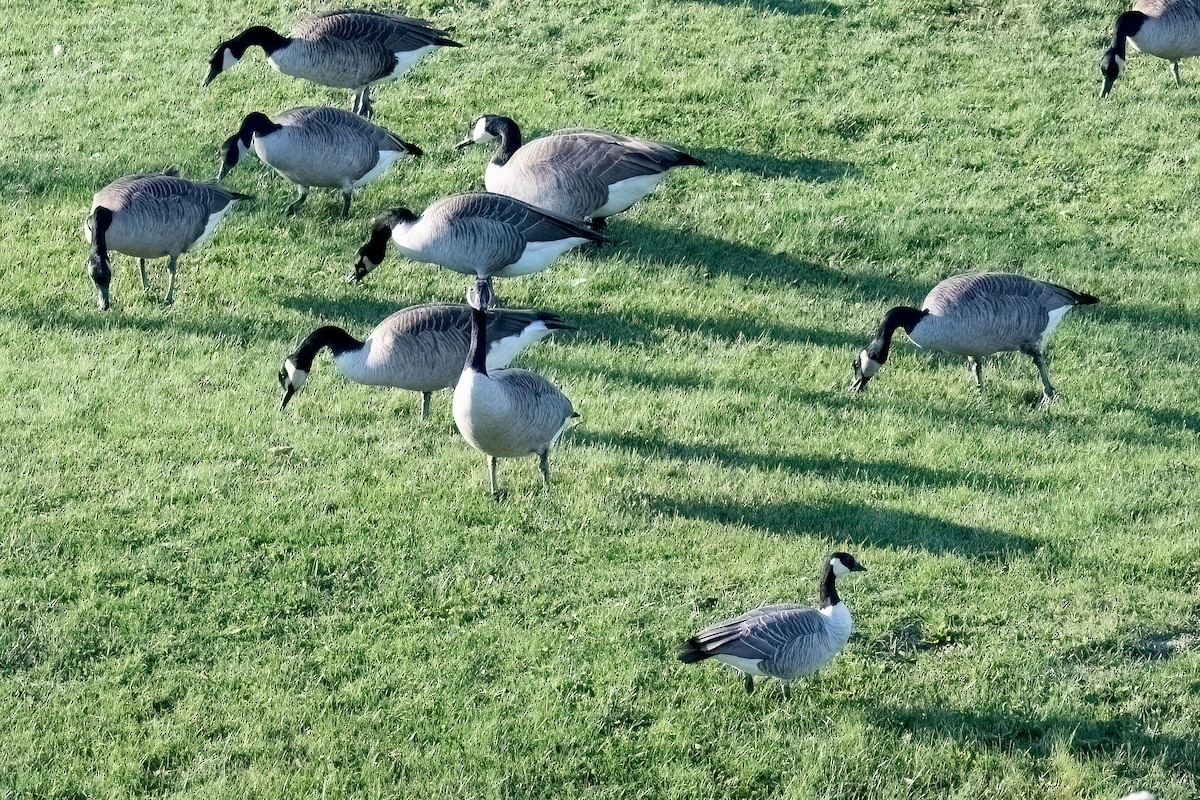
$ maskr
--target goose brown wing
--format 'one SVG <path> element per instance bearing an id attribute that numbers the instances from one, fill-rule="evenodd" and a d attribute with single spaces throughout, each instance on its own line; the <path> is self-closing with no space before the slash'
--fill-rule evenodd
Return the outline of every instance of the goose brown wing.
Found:
<path id="1" fill-rule="evenodd" d="M 824 633 L 824 618 L 816 608 L 790 604 L 761 607 L 708 627 L 698 633 L 689 643 L 707 656 L 724 655 L 753 660 L 768 660 L 801 641 L 819 637 Z"/>
<path id="2" fill-rule="evenodd" d="M 342 9 L 322 13 L 298 23 L 291 33 L 292 38 L 303 38 L 317 45 L 323 40 L 338 40 L 337 47 L 348 55 L 353 54 L 360 64 L 369 66 L 369 82 L 390 76 L 396 65 L 396 54 L 414 51 L 431 45 L 446 46 L 460 46 L 446 37 L 446 31 L 434 28 L 425 20 L 364 10 Z"/>
<path id="3" fill-rule="evenodd" d="M 527 242 L 556 241 L 568 238 L 582 238 L 599 242 L 604 241 L 604 237 L 587 227 L 582 222 L 574 221 L 507 196 L 484 192 L 454 196 L 448 200 L 453 201 L 452 210 L 456 217 L 479 217 L 501 223 L 515 231 Z"/>
<path id="4" fill-rule="evenodd" d="M 689 165 L 702 165 L 701 161 L 668 145 L 648 140 L 600 131 L 580 129 L 570 129 L 531 141 L 521 149 L 531 149 L 528 157 L 564 161 L 609 185 L 631 178 L 662 173 L 674 167 Z"/>

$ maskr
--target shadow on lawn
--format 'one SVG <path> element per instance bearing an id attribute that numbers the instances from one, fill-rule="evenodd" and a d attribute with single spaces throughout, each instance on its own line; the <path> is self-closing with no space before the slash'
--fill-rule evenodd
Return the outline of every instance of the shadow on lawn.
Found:
<path id="1" fill-rule="evenodd" d="M 689 149 L 691 154 L 705 161 L 708 169 L 723 171 L 741 171 L 767 178 L 795 178 L 813 183 L 826 183 L 858 175 L 859 171 L 852 162 L 806 158 L 782 158 L 770 154 L 746 152 L 719 147 L 704 149 Z"/>
<path id="2" fill-rule="evenodd" d="M 211 316 L 197 318 L 177 312 L 164 311 L 161 305 L 149 310 L 132 306 L 120 307 L 120 297 L 114 295 L 113 310 L 101 313 L 91 308 L 53 308 L 22 306 L 4 311 L 6 316 L 20 321 L 35 330 L 95 332 L 117 329 L 134 331 L 159 336 L 170 333 L 179 333 L 224 340 L 226 344 L 245 346 L 254 342 L 268 342 L 293 339 L 297 334 L 294 324 L 251 317 L 216 309 Z"/>
<path id="3" fill-rule="evenodd" d="M 605 311 L 582 311 L 567 314 L 569 323 L 577 325 L 587 339 L 643 343 L 657 346 L 665 331 L 698 332 L 709 338 L 728 344 L 749 340 L 767 339 L 779 343 L 808 344 L 830 347 L 854 347 L 862 337 L 854 337 L 846 332 L 765 321 L 757 318 L 742 316 L 715 317 L 650 311 L 646 313 L 616 313 Z"/>
<path id="4" fill-rule="evenodd" d="M 953 554 L 985 560 L 1005 560 L 1011 554 L 1027 554 L 1037 549 L 1038 542 L 1022 536 L 994 529 L 962 525 L 926 515 L 881 507 L 825 500 L 809 502 L 773 502 L 746 504 L 728 501 L 703 501 L 650 496 L 647 504 L 657 512 L 723 524 L 750 526 L 765 532 L 786 535 L 806 534 L 821 538 L 831 538 L 877 548 L 920 548 L 932 554 Z M 927 473 L 923 476 L 918 468 L 915 481 L 932 480 L 939 485 L 945 476 Z M 882 462 L 883 466 L 890 469 L 888 462 Z"/>
<path id="5" fill-rule="evenodd" d="M 706 0 L 713 4 L 743 8 L 747 6 L 764 12 L 771 11 L 797 16 L 813 15 L 833 18 L 839 16 L 843 12 L 843 7 L 837 3 L 825 2 L 818 0 Z"/>
<path id="6" fill-rule="evenodd" d="M 1200 740 L 1173 736 L 1155 736 L 1148 734 L 1147 720 L 1125 714 L 1104 720 L 1059 716 L 1024 716 L 994 712 L 978 712 L 936 707 L 906 707 L 875 705 L 867 711 L 879 726 L 895 729 L 899 733 L 925 733 L 939 736 L 956 746 L 964 744 L 987 747 L 1007 752 L 1020 751 L 1042 758 L 1051 756 L 1057 749 L 1065 747 L 1075 754 L 1110 754 L 1121 750 L 1150 762 L 1162 761 L 1168 768 L 1189 770 L 1200 758 Z"/>

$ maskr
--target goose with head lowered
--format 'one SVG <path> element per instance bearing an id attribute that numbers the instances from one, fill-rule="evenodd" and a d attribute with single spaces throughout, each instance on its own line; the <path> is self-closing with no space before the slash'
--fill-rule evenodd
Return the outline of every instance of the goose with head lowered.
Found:
<path id="1" fill-rule="evenodd" d="M 492 495 L 498 497 L 497 458 L 518 458 L 534 455 L 538 456 L 544 491 L 548 491 L 550 483 L 548 455 L 573 418 L 578 417 L 570 401 L 557 387 L 535 373 L 519 369 L 491 369 L 486 355 L 489 351 L 487 313 L 478 303 L 482 280 L 472 298 L 472 344 L 454 391 L 452 406 L 456 425 L 466 441 L 487 456 Z"/>
<path id="2" fill-rule="evenodd" d="M 254 26 L 217 46 L 210 59 L 210 70 L 203 84 L 208 84 L 220 74 L 238 63 L 251 46 L 261 47 L 272 66 L 280 72 L 326 86 L 353 90 L 352 112 L 365 116 L 371 116 L 370 86 L 392 82 L 409 70 L 423 57 L 441 47 L 462 47 L 447 37 L 445 31 L 434 28 L 424 20 L 358 9 L 343 9 L 324 12 L 299 22 L 286 37 L 265 26 Z"/>
<path id="3" fill-rule="evenodd" d="M 91 212 L 84 224 L 84 236 L 92 246 L 88 269 L 96 288 L 99 308 L 103 311 L 110 307 L 111 269 L 109 259 L 110 249 L 139 259 L 143 289 L 148 288 L 145 260 L 164 257 L 168 259 L 169 282 L 164 302 L 170 305 L 173 301 L 179 255 L 200 247 L 210 238 L 226 213 L 239 201 L 250 196 L 229 191 L 217 184 L 197 183 L 180 178 L 173 172 L 124 176 L 94 194 Z"/>
<path id="4" fill-rule="evenodd" d="M 588 220 L 596 230 L 604 230 L 606 217 L 624 211 L 655 189 L 671 169 L 684 166 L 703 166 L 704 162 L 671 146 L 656 141 L 595 130 L 575 129 L 561 130 L 523 144 L 519 127 L 511 118 L 484 114 L 473 121 L 468 136 L 455 147 L 460 149 L 475 143 L 498 140 L 497 149 L 485 172 L 485 184 L 488 191 L 511 196 L 570 218 Z"/>
<path id="5" fill-rule="evenodd" d="M 1050 336 L 1065 314 L 1076 306 L 1098 303 L 1098 298 L 1051 283 L 1006 273 L 968 273 L 947 278 L 935 286 L 926 297 L 920 309 L 904 306 L 894 307 L 887 312 L 873 339 L 854 361 L 853 391 L 862 391 L 887 361 L 895 330 L 903 328 L 918 347 L 964 356 L 982 392 L 982 359 L 998 352 L 1017 351 L 1030 357 L 1039 371 L 1044 390 L 1042 406 L 1050 405 L 1055 395 L 1046 364 L 1046 347 Z"/>
<path id="6" fill-rule="evenodd" d="M 747 693 L 754 691 L 754 677 L 774 677 L 780 679 L 785 697 L 789 694 L 791 681 L 814 673 L 832 661 L 845 646 L 853 629 L 850 612 L 837 593 L 836 578 L 866 569 L 851 555 L 844 552 L 833 552 L 821 570 L 819 607 L 790 604 L 766 605 L 707 627 L 684 643 L 678 655 L 679 661 L 693 663 L 711 658 L 737 669 L 742 675 Z"/>
<path id="7" fill-rule="evenodd" d="M 390 238 L 404 255 L 415 261 L 431 263 L 479 279 L 479 300 L 485 308 L 493 303 L 491 278 L 520 276 L 544 270 L 566 251 L 590 241 L 605 241 L 604 237 L 583 224 L 507 196 L 491 193 L 466 193 L 435 201 L 419 217 L 407 209 L 399 208 L 386 212 L 376 219 L 369 241 L 359 249 L 349 281 L 359 281 L 382 262 Z"/>
<path id="8" fill-rule="evenodd" d="M 280 410 L 284 409 L 292 398 L 305 384 L 316 356 L 322 349 L 328 348 L 339 371 L 350 380 L 360 384 L 398 388 L 422 393 L 422 419 L 428 418 L 431 392 L 453 387 L 459 379 L 471 341 L 471 309 L 465 305 L 429 304 L 403 309 L 392 314 L 376 326 L 362 342 L 338 326 L 325 326 L 314 330 L 284 362 L 278 377 L 282 392 Z M 486 362 L 488 369 L 501 370 L 526 347 L 558 330 L 574 329 L 552 313 L 531 310 L 490 309 L 485 314 L 488 339 Z"/>
<path id="9" fill-rule="evenodd" d="M 1103 82 L 1099 96 L 1106 97 L 1117 79 L 1123 72 L 1127 56 L 1127 42 L 1132 41 L 1138 50 L 1168 60 L 1176 85 L 1180 85 L 1179 61 L 1184 58 L 1200 55 L 1200 0 L 1138 0 L 1132 10 L 1122 13 L 1116 21 L 1111 45 L 1102 56 L 1099 65 Z"/>
<path id="10" fill-rule="evenodd" d="M 340 189 L 343 197 L 342 217 L 348 216 L 353 191 L 379 177 L 403 154 L 421 156 L 423 151 L 393 133 L 354 114 L 339 109 L 320 107 L 301 107 L 282 112 L 273 120 L 258 111 L 245 116 L 238 131 L 223 143 L 218 180 L 222 180 L 252 146 L 260 160 L 297 186 L 298 198 L 286 209 L 285 214 L 295 213 L 307 198 L 311 186 Z"/>

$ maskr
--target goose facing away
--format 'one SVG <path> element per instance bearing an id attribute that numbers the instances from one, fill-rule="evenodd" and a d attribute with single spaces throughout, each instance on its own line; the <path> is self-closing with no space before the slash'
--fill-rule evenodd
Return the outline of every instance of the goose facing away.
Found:
<path id="1" fill-rule="evenodd" d="M 343 9 L 325 12 L 299 22 L 286 37 L 265 26 L 255 26 L 218 45 L 211 56 L 209 73 L 204 82 L 206 86 L 222 72 L 235 66 L 251 46 L 261 47 L 274 68 L 285 74 L 326 86 L 353 90 L 352 111 L 363 116 L 371 116 L 370 87 L 395 80 L 410 69 L 423 57 L 440 47 L 462 47 L 447 37 L 445 31 L 434 28 L 424 20 L 363 10 Z"/>
<path id="2" fill-rule="evenodd" d="M 360 384 L 398 388 L 422 393 L 422 419 L 428 418 L 431 392 L 454 387 L 459 378 L 470 346 L 471 309 L 463 305 L 428 304 L 399 310 L 378 324 L 362 342 L 337 326 L 325 326 L 313 331 L 284 362 L 278 376 L 282 391 L 280 410 L 284 409 L 292 397 L 304 386 L 316 355 L 324 348 L 329 348 L 339 371 L 350 380 Z M 526 347 L 558 330 L 574 329 L 552 313 L 531 310 L 490 310 L 486 313 L 489 344 L 486 359 L 488 369 L 502 369 Z"/>
<path id="3" fill-rule="evenodd" d="M 569 399 L 550 382 L 535 373 L 518 369 L 491 369 L 485 354 L 489 352 L 485 310 L 472 308 L 472 341 L 469 353 L 454 391 L 452 407 L 456 425 L 466 441 L 487 456 L 492 495 L 499 496 L 496 468 L 497 458 L 515 458 L 538 455 L 544 491 L 548 491 L 550 483 L 548 454 L 572 419 L 578 417 Z"/>
<path id="4" fill-rule="evenodd" d="M 163 302 L 172 304 L 176 280 L 177 262 L 181 254 L 202 246 L 211 236 L 226 213 L 239 201 L 250 196 L 229 191 L 219 185 L 185 180 L 172 173 L 126 175 L 94 194 L 91 212 L 84 224 L 84 237 L 93 246 L 88 269 L 96 288 L 98 305 L 101 311 L 109 309 L 111 276 L 108 250 L 113 250 L 139 259 L 143 288 L 148 288 L 145 260 L 168 257 L 169 285 Z"/>
<path id="5" fill-rule="evenodd" d="M 422 155 L 422 151 L 393 133 L 354 114 L 338 109 L 319 107 L 303 107 L 289 110 L 277 115 L 274 121 L 258 111 L 245 117 L 238 131 L 222 144 L 219 180 L 223 179 L 252 145 L 260 160 L 297 186 L 298 198 L 286 209 L 285 214 L 294 214 L 305 201 L 311 186 L 340 189 L 343 196 L 342 217 L 348 216 L 353 191 L 379 177 L 403 154 Z"/>
<path id="6" fill-rule="evenodd" d="M 982 391 L 982 364 L 984 358 L 998 352 L 1017 351 L 1028 355 L 1037 367 L 1044 387 L 1043 405 L 1048 405 L 1055 398 L 1045 359 L 1046 347 L 1050 336 L 1065 314 L 1075 306 L 1098 303 L 1098 298 L 1051 283 L 1005 273 L 968 273 L 947 278 L 935 286 L 926 297 L 920 310 L 905 306 L 894 307 L 887 312 L 874 338 L 855 359 L 852 390 L 861 391 L 886 362 L 895 330 L 902 327 L 919 347 L 965 356 L 969 367 L 973 370 L 978 388 Z"/>
<path id="7" fill-rule="evenodd" d="M 835 578 L 866 569 L 848 553 L 834 552 L 829 557 L 820 580 L 820 602 L 817 608 L 793 604 L 766 605 L 709 626 L 684 643 L 678 655 L 679 661 L 693 663 L 711 658 L 733 667 L 742 673 L 747 694 L 754 690 L 754 677 L 772 676 L 781 681 L 785 697 L 790 693 L 790 683 L 797 678 L 812 674 L 826 665 L 844 648 L 853 629 L 850 612 L 837 593 Z"/>
<path id="8" fill-rule="evenodd" d="M 1177 86 L 1181 84 L 1178 61 L 1183 58 L 1200 55 L 1200 0 L 1138 0 L 1132 10 L 1122 13 L 1116 20 L 1112 42 L 1101 58 L 1099 65 L 1103 81 L 1100 97 L 1107 96 L 1126 65 L 1127 41 L 1132 40 L 1138 50 L 1167 60 Z"/>
<path id="9" fill-rule="evenodd" d="M 573 221 L 510 197 L 491 193 L 470 193 L 456 195 L 436 201 L 419 217 L 405 208 L 394 209 L 376 218 L 369 241 L 359 249 L 352 273 L 346 279 L 351 282 L 360 280 L 383 261 L 389 237 L 404 255 L 415 261 L 433 263 L 479 280 L 480 302 L 485 307 L 492 303 L 491 278 L 530 274 L 545 269 L 566 251 L 589 241 L 600 242 L 606 239 L 579 221 Z"/>
<path id="10" fill-rule="evenodd" d="M 671 146 L 655 141 L 601 131 L 576 129 L 562 130 L 523 144 L 519 126 L 507 116 L 483 115 L 474 121 L 466 138 L 455 147 L 461 149 L 474 143 L 500 140 L 496 152 L 485 172 L 485 184 L 488 191 L 511 196 L 569 218 L 589 220 L 598 231 L 603 229 L 607 217 L 627 209 L 654 189 L 663 180 L 670 169 L 683 166 L 703 166 L 704 162 Z"/>

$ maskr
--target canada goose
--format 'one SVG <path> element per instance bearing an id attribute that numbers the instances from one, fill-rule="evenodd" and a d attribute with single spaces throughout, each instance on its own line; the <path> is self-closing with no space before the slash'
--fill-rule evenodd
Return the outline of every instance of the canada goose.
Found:
<path id="1" fill-rule="evenodd" d="M 1043 405 L 1047 405 L 1055 398 L 1045 360 L 1046 345 L 1051 334 L 1067 312 L 1075 306 L 1098 303 L 1098 298 L 1054 284 L 1005 273 L 968 273 L 947 278 L 933 288 L 923 301 L 922 310 L 906 306 L 894 307 L 887 312 L 874 338 L 855 360 L 852 390 L 862 391 L 887 360 L 893 335 L 897 328 L 903 328 L 918 347 L 965 356 L 982 391 L 982 359 L 997 352 L 1018 351 L 1030 356 L 1037 367 L 1044 386 Z"/>
<path id="2" fill-rule="evenodd" d="M 319 107 L 301 107 L 282 112 L 273 121 L 261 112 L 253 112 L 245 117 L 238 131 L 222 144 L 219 180 L 223 179 L 250 147 L 252 142 L 259 159 L 297 186 L 298 198 L 286 208 L 285 214 L 294 214 L 305 201 L 311 186 L 341 189 L 343 197 L 342 216 L 348 216 L 353 190 L 379 178 L 401 154 L 422 155 L 422 151 L 389 131 L 349 112 L 338 109 Z"/>
<path id="3" fill-rule="evenodd" d="M 703 166 L 704 162 L 672 147 L 655 141 L 600 131 L 577 129 L 562 130 L 522 144 L 520 129 L 511 118 L 485 114 L 474 121 L 466 139 L 456 145 L 458 150 L 474 143 L 499 139 L 499 145 L 485 172 L 485 184 L 488 191 L 511 196 L 569 218 L 590 220 L 596 230 L 604 230 L 606 217 L 625 210 L 653 190 L 673 167 Z"/>
<path id="4" fill-rule="evenodd" d="M 510 197 L 491 193 L 470 193 L 456 195 L 436 201 L 419 217 L 407 209 L 399 208 L 386 212 L 376 219 L 369 241 L 359 249 L 353 271 L 346 279 L 351 282 L 360 280 L 382 262 L 389 238 L 411 260 L 437 264 L 451 270 L 480 279 L 480 303 L 485 307 L 492 303 L 491 280 L 494 276 L 511 277 L 542 271 L 566 251 L 588 241 L 605 241 L 604 237 L 578 221 L 573 221 Z"/>
<path id="5" fill-rule="evenodd" d="M 767 605 L 709 626 L 684 643 L 678 655 L 680 662 L 692 663 L 711 658 L 733 667 L 742 673 L 747 694 L 754 690 L 754 676 L 773 676 L 781 681 L 784 695 L 789 696 L 791 681 L 812 674 L 829 663 L 845 647 L 852 630 L 852 619 L 849 611 L 838 595 L 835 583 L 837 577 L 866 569 L 845 552 L 834 552 L 829 557 L 820 580 L 820 602 L 818 608 L 792 604 Z"/>
<path id="6" fill-rule="evenodd" d="M 1181 84 L 1178 63 L 1180 59 L 1200 55 L 1200 0 L 1138 0 L 1131 11 L 1124 12 L 1117 18 L 1111 46 L 1106 50 L 1099 63 L 1103 81 L 1100 97 L 1107 96 L 1116 80 L 1123 71 L 1126 60 L 1126 42 L 1131 39 L 1138 50 L 1170 61 L 1171 72 L 1177 85 Z"/>
<path id="7" fill-rule="evenodd" d="M 88 268 L 97 290 L 97 299 L 100 310 L 108 310 L 111 278 L 108 254 L 110 249 L 138 258 L 144 288 L 148 288 L 145 259 L 168 257 L 169 285 L 163 302 L 172 304 L 176 278 L 177 260 L 181 254 L 202 246 L 212 235 L 223 217 L 237 201 L 250 198 L 215 184 L 190 182 L 172 173 L 126 175 L 94 194 L 91 213 L 84 222 L 84 236 L 93 246 Z"/>
<path id="8" fill-rule="evenodd" d="M 446 31 L 436 29 L 424 20 L 363 10 L 343 9 L 325 12 L 299 22 L 286 37 L 265 26 L 250 27 L 234 38 L 219 44 L 212 54 L 209 73 L 204 82 L 205 87 L 219 74 L 237 64 L 250 46 L 260 46 L 274 68 L 283 73 L 325 86 L 353 89 L 352 112 L 369 117 L 372 109 L 369 94 L 370 86 L 390 82 L 409 70 L 424 56 L 442 46 L 457 47 L 463 46 L 446 37 Z"/>
<path id="9" fill-rule="evenodd" d="M 470 351 L 454 390 L 452 406 L 456 424 L 465 441 L 487 455 L 492 495 L 499 496 L 496 469 L 496 458 L 515 458 L 538 455 L 544 491 L 548 491 L 550 482 L 548 454 L 572 419 L 578 417 L 569 399 L 547 380 L 532 372 L 518 369 L 491 369 L 485 354 L 489 353 L 485 311 L 473 306 Z"/>
<path id="10" fill-rule="evenodd" d="M 431 393 L 455 385 L 462 371 L 470 343 L 471 309 L 463 305 L 428 304 L 402 309 L 389 316 L 375 327 L 364 341 L 360 341 L 338 326 L 325 326 L 313 331 L 284 362 L 278 376 L 282 390 L 281 411 L 304 385 L 316 355 L 325 347 L 330 348 L 338 370 L 350 380 L 360 384 L 398 388 L 422 393 L 422 419 L 428 418 Z M 487 363 L 488 369 L 502 369 L 524 348 L 558 330 L 573 328 L 552 313 L 530 310 L 488 310 L 487 315 L 488 336 Z"/>

